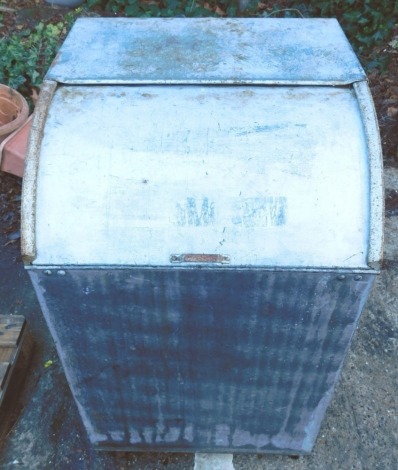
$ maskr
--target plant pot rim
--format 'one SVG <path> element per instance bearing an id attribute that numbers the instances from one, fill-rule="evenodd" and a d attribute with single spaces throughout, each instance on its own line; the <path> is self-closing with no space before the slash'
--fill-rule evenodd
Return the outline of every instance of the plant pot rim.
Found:
<path id="1" fill-rule="evenodd" d="M 8 93 L 12 98 L 15 102 L 19 109 L 18 116 L 17 114 L 16 118 L 0 126 L 0 142 L 8 135 L 20 127 L 27 119 L 29 115 L 29 108 L 28 104 L 26 100 L 19 92 L 12 88 L 4 84 L 0 84 L 0 94 Z"/>

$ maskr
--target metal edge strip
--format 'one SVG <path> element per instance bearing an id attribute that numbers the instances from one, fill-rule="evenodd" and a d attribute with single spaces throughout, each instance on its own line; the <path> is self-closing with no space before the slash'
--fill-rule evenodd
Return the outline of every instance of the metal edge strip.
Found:
<path id="1" fill-rule="evenodd" d="M 184 271 L 195 270 L 223 272 L 232 271 L 252 271 L 275 272 L 291 272 L 334 273 L 337 275 L 357 275 L 366 274 L 377 275 L 381 271 L 370 268 L 349 268 L 327 267 L 301 268 L 303 267 L 253 266 L 241 266 L 219 265 L 213 266 L 208 264 L 204 265 L 196 264 L 189 266 L 185 264 L 179 265 L 155 265 L 151 266 L 143 265 L 100 265 L 96 264 L 90 265 L 60 265 L 34 265 L 26 266 L 26 270 L 37 271 L 45 271 L 46 274 L 51 275 L 55 273 L 62 276 L 68 271 L 95 270 L 110 271 L 143 270 L 149 270 L 170 271 L 179 270 Z"/>
<path id="2" fill-rule="evenodd" d="M 106 78 L 102 79 L 91 79 L 82 77 L 74 79 L 70 79 L 60 76 L 53 76 L 49 72 L 48 78 L 64 85 L 71 85 L 88 86 L 99 85 L 103 86 L 114 85 L 134 86 L 149 85 L 155 86 L 159 85 L 194 86 L 212 85 L 216 86 L 220 85 L 227 86 L 349 86 L 357 82 L 364 80 L 365 76 L 357 76 L 345 79 L 306 80 L 260 79 L 185 79 L 178 80 L 164 79 L 110 79 Z"/>
<path id="3" fill-rule="evenodd" d="M 370 195 L 369 199 L 370 209 L 369 234 L 368 265 L 373 268 L 378 269 L 383 256 L 383 237 L 384 215 L 384 196 L 383 173 L 383 159 L 378 122 L 373 100 L 366 80 L 352 84 L 356 94 L 361 112 L 365 133 L 368 151 L 369 173 L 369 185 Z"/>
<path id="4" fill-rule="evenodd" d="M 34 112 L 31 129 L 28 142 L 27 151 L 25 157 L 25 165 L 22 191 L 21 214 L 21 248 L 22 258 L 25 264 L 31 264 L 36 256 L 36 208 L 37 178 L 38 172 L 40 151 L 44 127 L 48 113 L 48 109 L 57 86 L 57 82 L 46 80 L 41 85 L 39 97 Z"/>

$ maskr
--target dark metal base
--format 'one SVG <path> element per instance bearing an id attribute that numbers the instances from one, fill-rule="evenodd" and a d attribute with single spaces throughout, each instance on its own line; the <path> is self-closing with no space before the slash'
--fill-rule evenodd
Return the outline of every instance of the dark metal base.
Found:
<path id="1" fill-rule="evenodd" d="M 72 391 L 92 443 L 100 450 L 232 452 L 306 454 L 312 449 L 363 306 L 375 276 L 371 274 L 324 272 L 215 269 L 101 269 L 29 270 L 46 319 L 51 330 Z"/>

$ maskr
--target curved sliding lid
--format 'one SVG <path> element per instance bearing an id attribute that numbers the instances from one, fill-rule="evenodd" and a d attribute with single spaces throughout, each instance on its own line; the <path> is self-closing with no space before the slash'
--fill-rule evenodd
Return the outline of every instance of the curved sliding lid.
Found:
<path id="1" fill-rule="evenodd" d="M 175 86 L 59 86 L 51 102 L 44 131 L 38 168 L 35 234 L 36 252 L 35 265 L 111 265 L 172 266 L 176 263 L 242 266 L 318 268 L 367 268 L 371 236 L 371 176 L 373 170 L 369 167 L 369 136 L 355 89 L 348 87 Z"/>
<path id="2" fill-rule="evenodd" d="M 70 84 L 196 84 L 200 83 L 227 84 L 315 84 L 344 85 L 365 79 L 365 74 L 337 21 L 333 19 L 227 19 L 204 18 L 198 19 L 176 18 L 164 19 L 86 18 L 77 20 L 47 75 L 47 79 Z"/>

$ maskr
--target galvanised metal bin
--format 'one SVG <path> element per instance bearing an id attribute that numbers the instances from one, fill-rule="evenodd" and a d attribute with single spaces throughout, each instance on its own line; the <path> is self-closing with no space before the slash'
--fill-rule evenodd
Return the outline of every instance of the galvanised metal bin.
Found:
<path id="1" fill-rule="evenodd" d="M 382 166 L 377 123 L 365 75 L 336 20 L 208 19 L 79 19 L 76 23 L 46 77 L 37 106 L 31 134 L 23 188 L 23 255 L 90 440 L 99 449 L 179 451 L 310 453 L 362 310 L 376 274 L 382 248 Z"/>

